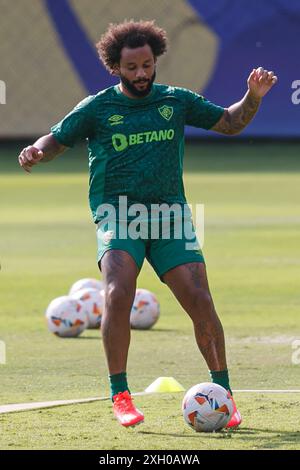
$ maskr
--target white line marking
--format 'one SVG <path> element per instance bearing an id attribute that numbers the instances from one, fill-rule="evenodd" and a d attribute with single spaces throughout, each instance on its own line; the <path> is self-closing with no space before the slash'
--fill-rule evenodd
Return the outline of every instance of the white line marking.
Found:
<path id="1" fill-rule="evenodd" d="M 246 389 L 242 390 L 233 390 L 233 392 L 238 393 L 277 393 L 300 393 L 300 389 L 281 390 L 272 390 L 264 389 L 266 390 L 261 389 L 255 390 L 249 390 Z"/>
<path id="2" fill-rule="evenodd" d="M 12 404 L 0 406 L 0 413 L 7 413 L 14 412 L 31 410 L 44 408 L 48 408 L 66 405 L 92 402 L 102 400 L 106 400 L 110 397 L 97 397 L 95 398 L 79 399 L 67 400 L 63 400 L 44 402 L 36 402 L 16 404 Z"/>
<path id="3" fill-rule="evenodd" d="M 43 402 L 35 402 L 4 405 L 0 406 L 0 414 L 33 410 L 45 408 L 49 408 L 67 405 L 86 403 L 100 401 L 110 400 L 110 397 L 96 397 L 92 398 L 80 399 L 63 400 Z M 300 393 L 300 389 L 288 390 L 249 390 L 243 389 L 245 390 L 233 390 L 234 393 L 272 393 L 270 394 L 279 393 Z M 131 394 L 134 396 L 143 396 L 147 395 L 156 394 L 156 393 L 139 392 Z M 178 393 L 177 391 L 172 393 Z"/>

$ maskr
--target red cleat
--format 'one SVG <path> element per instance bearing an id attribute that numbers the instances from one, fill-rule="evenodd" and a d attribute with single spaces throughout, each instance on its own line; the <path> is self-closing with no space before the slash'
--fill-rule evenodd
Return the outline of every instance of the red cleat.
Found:
<path id="1" fill-rule="evenodd" d="M 242 422 L 242 418 L 240 413 L 237 409 L 235 402 L 232 396 L 231 395 L 231 399 L 233 403 L 233 413 L 228 423 L 225 427 L 227 429 L 234 429 L 238 427 L 241 423 Z"/>
<path id="2" fill-rule="evenodd" d="M 120 423 L 122 425 L 126 427 L 133 426 L 142 423 L 144 420 L 144 415 L 133 405 L 132 398 L 128 391 L 124 391 L 119 393 L 113 397 L 113 411 L 115 416 Z"/>

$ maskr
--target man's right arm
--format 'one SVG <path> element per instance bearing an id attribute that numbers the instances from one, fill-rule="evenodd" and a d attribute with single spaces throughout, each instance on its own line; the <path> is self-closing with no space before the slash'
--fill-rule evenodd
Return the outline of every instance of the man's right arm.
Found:
<path id="1" fill-rule="evenodd" d="M 53 160 L 57 156 L 65 151 L 68 147 L 61 144 L 56 140 L 52 133 L 41 137 L 34 143 L 34 144 L 23 149 L 20 154 L 18 158 L 20 166 L 27 172 L 31 172 L 31 168 L 35 165 L 40 162 L 47 162 Z"/>

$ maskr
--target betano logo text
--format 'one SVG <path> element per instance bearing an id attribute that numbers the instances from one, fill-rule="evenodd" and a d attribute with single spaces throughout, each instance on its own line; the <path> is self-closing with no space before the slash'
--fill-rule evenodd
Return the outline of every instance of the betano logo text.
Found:
<path id="1" fill-rule="evenodd" d="M 159 130 L 147 131 L 135 134 L 131 134 L 127 136 L 119 133 L 112 136 L 112 142 L 114 149 L 118 152 L 125 150 L 128 146 L 144 144 L 144 143 L 161 142 L 159 141 L 173 140 L 175 133 L 174 129 L 169 129 L 165 130 Z"/>

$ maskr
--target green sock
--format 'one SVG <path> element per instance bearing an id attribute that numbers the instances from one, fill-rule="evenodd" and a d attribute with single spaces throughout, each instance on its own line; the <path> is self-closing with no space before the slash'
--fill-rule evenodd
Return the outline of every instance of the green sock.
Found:
<path id="1" fill-rule="evenodd" d="M 121 392 L 128 390 L 130 394 L 130 392 L 127 381 L 127 376 L 126 372 L 122 372 L 117 374 L 109 375 L 110 384 L 111 392 L 111 399 L 117 394 Z"/>
<path id="2" fill-rule="evenodd" d="M 223 387 L 231 393 L 232 396 L 232 391 L 230 387 L 229 380 L 229 374 L 227 369 L 226 369 L 222 371 L 210 371 L 210 374 L 212 382 L 217 384 Z"/>

